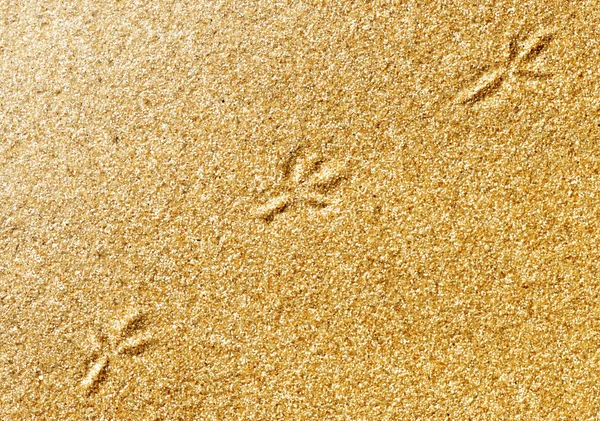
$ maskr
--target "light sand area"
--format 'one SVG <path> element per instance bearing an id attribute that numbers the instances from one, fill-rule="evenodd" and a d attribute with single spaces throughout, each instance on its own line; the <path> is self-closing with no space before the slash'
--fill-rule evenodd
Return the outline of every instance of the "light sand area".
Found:
<path id="1" fill-rule="evenodd" d="M 0 420 L 593 420 L 600 412 L 600 73 L 600 4 L 596 1 L 199 1 L 0 1 Z"/>

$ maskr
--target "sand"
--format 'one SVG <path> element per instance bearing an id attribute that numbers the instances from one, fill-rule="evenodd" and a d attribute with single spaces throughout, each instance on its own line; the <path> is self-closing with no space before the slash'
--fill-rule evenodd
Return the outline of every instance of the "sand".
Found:
<path id="1" fill-rule="evenodd" d="M 591 420 L 600 414 L 600 40 L 600 4 L 596 1 L 294 1 L 23 1 L 0 1 L 0 420 Z"/>

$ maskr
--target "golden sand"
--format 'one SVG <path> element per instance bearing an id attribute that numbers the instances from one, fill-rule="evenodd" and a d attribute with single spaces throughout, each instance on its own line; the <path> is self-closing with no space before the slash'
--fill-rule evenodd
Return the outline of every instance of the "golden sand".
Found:
<path id="1" fill-rule="evenodd" d="M 594 420 L 600 415 L 600 5 L 597 1 L 272 1 L 24 1 L 0 1 L 0 420 Z"/>

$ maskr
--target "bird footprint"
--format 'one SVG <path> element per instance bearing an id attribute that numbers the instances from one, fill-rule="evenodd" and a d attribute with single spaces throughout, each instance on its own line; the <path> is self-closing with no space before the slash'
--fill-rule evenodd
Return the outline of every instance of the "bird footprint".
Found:
<path id="1" fill-rule="evenodd" d="M 137 335 L 142 328 L 145 321 L 144 313 L 139 312 L 135 312 L 120 320 L 112 330 L 109 335 L 102 333 L 94 337 L 93 344 L 94 342 L 93 351 L 94 361 L 91 365 L 81 384 L 84 390 L 89 394 L 97 390 L 101 382 L 105 379 L 107 370 L 111 361 L 120 356 L 125 355 L 136 355 L 142 353 L 152 342 L 151 337 L 144 335 Z"/>
<path id="2" fill-rule="evenodd" d="M 281 177 L 284 187 L 283 191 L 273 197 L 256 209 L 256 216 L 269 222 L 273 220 L 275 216 L 294 206 L 303 205 L 318 208 L 325 208 L 333 203 L 328 194 L 342 181 L 344 166 L 332 161 L 325 161 L 320 155 L 313 153 L 302 156 L 296 148 L 288 157 L 282 166 Z"/>
<path id="3" fill-rule="evenodd" d="M 522 77 L 540 79 L 548 78 L 548 74 L 536 72 L 531 70 L 523 69 L 523 66 L 531 62 L 541 54 L 547 47 L 555 36 L 552 32 L 540 32 L 527 40 L 521 47 L 516 36 L 511 37 L 508 47 L 508 59 L 498 68 L 488 73 L 484 74 L 474 86 L 460 94 L 458 98 L 458 102 L 464 104 L 472 104 L 482 100 L 498 90 L 508 77 Z"/>

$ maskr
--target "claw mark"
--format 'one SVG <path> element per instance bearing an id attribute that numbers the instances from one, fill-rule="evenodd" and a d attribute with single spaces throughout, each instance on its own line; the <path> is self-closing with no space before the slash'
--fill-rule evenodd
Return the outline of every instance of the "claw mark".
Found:
<path id="1" fill-rule="evenodd" d="M 314 207 L 320 208 L 324 208 L 330 205 L 331 203 L 325 195 L 313 192 L 308 192 L 301 197 L 302 201 Z"/>
<path id="2" fill-rule="evenodd" d="M 538 33 L 533 37 L 525 44 L 522 52 L 518 55 L 517 64 L 528 62 L 534 60 L 550 43 L 554 37 L 554 33 Z"/>
<path id="3" fill-rule="evenodd" d="M 285 194 L 274 198 L 270 200 L 266 203 L 258 208 L 256 212 L 256 216 L 265 220 L 270 221 L 278 214 L 281 213 L 286 209 L 290 202 L 290 196 Z"/>
<path id="4" fill-rule="evenodd" d="M 318 172 L 314 174 L 314 175 L 310 181 L 309 184 L 315 188 L 323 190 L 327 190 L 335 187 L 342 180 L 342 176 L 337 167 L 333 165 L 321 165 Z"/>
<path id="5" fill-rule="evenodd" d="M 117 323 L 113 330 L 112 334 L 107 336 L 103 334 L 94 338 L 94 353 L 99 356 L 96 360 L 90 367 L 87 374 L 81 382 L 82 387 L 88 395 L 97 391 L 101 382 L 105 379 L 108 368 L 112 359 L 119 355 L 137 355 L 143 352 L 153 341 L 147 336 L 138 337 L 133 335 L 142 328 L 145 319 L 143 313 L 139 312 L 135 312 Z"/>
<path id="6" fill-rule="evenodd" d="M 116 335 L 114 339 L 121 341 L 128 336 L 132 334 L 137 330 L 141 328 L 141 326 L 144 321 L 144 314 L 138 311 L 128 315 L 116 324 Z"/>
<path id="7" fill-rule="evenodd" d="M 518 39 L 516 36 L 512 36 L 509 42 L 509 56 L 507 61 L 510 63 L 515 61 L 518 56 L 519 52 L 519 48 Z"/>
<path id="8" fill-rule="evenodd" d="M 472 89 L 466 92 L 459 97 L 459 102 L 466 104 L 478 102 L 499 89 L 503 82 L 506 75 L 503 70 L 497 70 L 493 72 L 483 76 L 477 85 Z"/>
<path id="9" fill-rule="evenodd" d="M 306 156 L 301 156 L 297 147 L 289 155 L 282 165 L 282 179 L 287 188 L 287 192 L 278 195 L 257 208 L 255 212 L 256 216 L 269 222 L 273 220 L 275 216 L 283 212 L 294 204 L 305 204 L 317 208 L 323 208 L 332 204 L 325 194 L 337 186 L 343 178 L 342 165 L 324 161 L 318 154 L 310 154 Z"/>
<path id="10" fill-rule="evenodd" d="M 552 74 L 542 73 L 519 68 L 523 65 L 532 61 L 540 55 L 547 47 L 555 36 L 550 32 L 541 32 L 530 38 L 520 49 L 517 37 L 513 36 L 509 42 L 508 49 L 509 52 L 507 61 L 503 65 L 482 77 L 474 87 L 461 93 L 457 98 L 458 102 L 464 104 L 472 104 L 482 100 L 499 90 L 503 83 L 508 78 L 525 77 L 531 79 L 547 79 Z"/>
<path id="11" fill-rule="evenodd" d="M 298 185 L 307 181 L 307 180 L 311 175 L 316 174 L 323 161 L 321 160 L 319 156 L 315 154 L 312 154 L 307 157 L 301 160 L 297 160 L 297 164 L 294 170 L 294 182 Z"/>
<path id="12" fill-rule="evenodd" d="M 283 179 L 289 179 L 294 169 L 298 162 L 300 147 L 297 146 L 291 150 L 288 154 L 286 158 L 282 163 L 281 168 L 281 175 Z"/>
<path id="13" fill-rule="evenodd" d="M 150 338 L 146 337 L 142 337 L 140 338 L 131 338 L 122 343 L 116 350 L 116 354 L 121 355 L 137 355 L 143 352 L 151 343 Z"/>
<path id="14" fill-rule="evenodd" d="M 89 393 L 95 390 L 103 379 L 105 373 L 108 366 L 109 361 L 108 356 L 104 355 L 92 365 L 86 376 L 82 381 L 82 387 Z"/>

